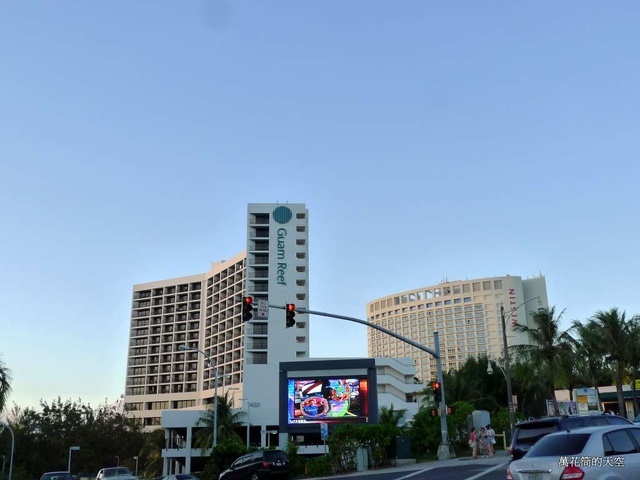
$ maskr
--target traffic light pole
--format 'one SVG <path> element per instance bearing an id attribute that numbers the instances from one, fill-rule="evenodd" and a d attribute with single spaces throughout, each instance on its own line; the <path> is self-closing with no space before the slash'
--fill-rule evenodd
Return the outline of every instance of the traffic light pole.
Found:
<path id="1" fill-rule="evenodd" d="M 438 460 L 445 460 L 455 456 L 448 440 L 447 416 L 445 398 L 442 365 L 440 354 L 439 339 L 438 331 L 434 333 L 434 341 L 436 349 L 433 350 L 419 343 L 398 334 L 381 326 L 373 324 L 365 320 L 346 316 L 295 307 L 295 311 L 302 314 L 316 315 L 354 322 L 376 329 L 431 355 L 436 358 L 437 378 L 441 386 L 441 395 L 440 410 L 441 432 L 442 438 L 438 450 Z M 286 306 L 268 304 L 270 308 L 286 310 Z"/>

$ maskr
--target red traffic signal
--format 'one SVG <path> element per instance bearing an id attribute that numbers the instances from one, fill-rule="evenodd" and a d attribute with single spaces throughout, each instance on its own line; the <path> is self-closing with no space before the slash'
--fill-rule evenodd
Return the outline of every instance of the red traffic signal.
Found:
<path id="1" fill-rule="evenodd" d="M 441 385 L 439 381 L 433 381 L 431 384 L 434 395 L 434 401 L 437 403 L 442 401 L 441 389 Z"/>
<path id="2" fill-rule="evenodd" d="M 296 322 L 295 320 L 295 316 L 296 312 L 295 311 L 296 307 L 295 304 L 286 304 L 285 308 L 286 314 L 286 328 L 289 328 L 295 326 Z"/>
<path id="3" fill-rule="evenodd" d="M 242 302 L 243 302 L 242 307 L 242 319 L 245 323 L 246 322 L 252 319 L 253 315 L 252 312 L 253 308 L 252 305 L 253 301 L 253 297 L 249 296 L 245 296 L 247 297 L 243 297 Z"/>

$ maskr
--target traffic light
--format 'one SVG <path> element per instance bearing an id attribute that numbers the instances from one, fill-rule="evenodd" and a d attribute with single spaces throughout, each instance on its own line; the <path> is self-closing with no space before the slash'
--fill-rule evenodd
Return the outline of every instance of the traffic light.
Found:
<path id="1" fill-rule="evenodd" d="M 455 407 L 451 406 L 447 406 L 446 410 L 448 415 L 453 415 L 455 412 Z"/>
<path id="2" fill-rule="evenodd" d="M 430 410 L 430 415 L 433 417 L 438 416 L 438 409 L 434 409 L 436 408 Z"/>
<path id="3" fill-rule="evenodd" d="M 253 315 L 252 312 L 253 308 L 252 305 L 253 301 L 253 297 L 249 296 L 246 297 L 243 297 L 242 302 L 242 319 L 245 323 L 246 322 L 252 319 Z"/>
<path id="4" fill-rule="evenodd" d="M 286 328 L 294 327 L 296 323 L 295 318 L 295 313 L 296 315 L 295 308 L 296 308 L 295 304 L 286 304 L 285 308 L 286 314 Z"/>
<path id="5" fill-rule="evenodd" d="M 433 381 L 431 385 L 434 393 L 434 401 L 437 403 L 441 402 L 442 398 L 441 391 L 441 386 L 439 381 Z"/>

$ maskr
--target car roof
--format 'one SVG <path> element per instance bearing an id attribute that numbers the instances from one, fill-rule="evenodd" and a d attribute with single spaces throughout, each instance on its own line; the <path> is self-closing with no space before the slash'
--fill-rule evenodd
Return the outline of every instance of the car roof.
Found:
<path id="1" fill-rule="evenodd" d="M 591 426 L 574 429 L 564 429 L 550 434 L 547 436 L 556 435 L 579 434 L 604 433 L 621 429 L 625 429 L 629 428 L 634 429 L 640 429 L 640 425 L 630 424 L 617 424 L 613 425 Z"/>
<path id="2" fill-rule="evenodd" d="M 540 422 L 559 423 L 563 420 L 577 418 L 586 418 L 603 417 L 601 416 L 609 417 L 613 417 L 611 416 L 606 416 L 603 414 L 594 414 L 590 415 L 565 415 L 544 417 L 518 422 L 515 427 L 524 425 L 540 423 Z M 632 422 L 626 418 L 621 416 L 613 416 L 628 421 L 630 425 Z"/>

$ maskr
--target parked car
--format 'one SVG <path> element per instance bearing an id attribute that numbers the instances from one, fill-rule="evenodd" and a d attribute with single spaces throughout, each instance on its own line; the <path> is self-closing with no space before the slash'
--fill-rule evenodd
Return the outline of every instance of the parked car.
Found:
<path id="1" fill-rule="evenodd" d="M 219 476 L 219 480 L 260 480 L 270 478 L 286 477 L 289 472 L 289 461 L 284 452 L 280 450 L 264 450 L 250 453 L 237 458 L 228 469 L 222 472 Z"/>
<path id="2" fill-rule="evenodd" d="M 40 480 L 72 480 L 72 477 L 69 471 L 56 471 L 54 472 L 49 472 L 45 473 L 42 475 Z"/>
<path id="3" fill-rule="evenodd" d="M 640 478 L 640 426 L 630 423 L 626 424 L 582 428 L 575 430 L 552 433 L 539 440 L 528 452 L 525 457 L 511 462 L 507 470 L 507 480 L 562 480 L 566 479 L 583 480 L 636 480 Z"/>
<path id="4" fill-rule="evenodd" d="M 593 426 L 620 425 L 632 425 L 632 422 L 623 417 L 612 415 L 591 415 L 587 416 L 575 415 L 567 416 L 547 417 L 518 423 L 515 428 L 513 438 L 510 447 L 511 460 L 516 460 L 522 458 L 529 449 L 539 440 L 543 437 L 551 433 L 563 430 L 571 430 Z"/>
<path id="5" fill-rule="evenodd" d="M 109 467 L 99 470 L 97 475 L 96 480 L 103 480 L 107 479 L 114 480 L 138 480 L 127 467 Z"/>

